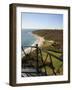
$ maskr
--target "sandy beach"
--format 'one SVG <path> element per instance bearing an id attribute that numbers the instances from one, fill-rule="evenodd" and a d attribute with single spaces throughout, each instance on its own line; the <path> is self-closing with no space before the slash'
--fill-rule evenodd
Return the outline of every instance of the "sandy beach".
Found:
<path id="1" fill-rule="evenodd" d="M 34 46 L 35 46 L 37 43 L 39 47 L 42 46 L 44 41 L 45 41 L 44 38 L 39 36 L 35 34 L 32 35 L 38 39 L 31 45 Z M 29 52 L 35 50 L 35 48 L 30 49 L 32 48 L 30 47 L 24 50 L 26 53 L 31 53 Z M 21 54 L 22 58 L 24 56 L 24 52 L 22 50 L 22 56 Z"/>
<path id="2" fill-rule="evenodd" d="M 37 40 L 34 42 L 35 43 L 31 45 L 34 46 L 35 46 L 37 43 L 39 47 L 42 45 L 45 40 L 44 38 L 39 36 L 35 34 L 33 34 L 35 38 L 36 36 Z"/>

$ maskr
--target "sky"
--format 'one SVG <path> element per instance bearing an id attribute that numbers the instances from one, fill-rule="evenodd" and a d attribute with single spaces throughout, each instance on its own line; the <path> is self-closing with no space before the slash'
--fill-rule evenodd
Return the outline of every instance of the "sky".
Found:
<path id="1" fill-rule="evenodd" d="M 41 13 L 29 13 L 25 12 L 27 13 L 23 12 L 21 14 L 21 23 L 22 27 L 21 25 L 22 29 L 63 29 L 63 14 L 55 14 Z"/>

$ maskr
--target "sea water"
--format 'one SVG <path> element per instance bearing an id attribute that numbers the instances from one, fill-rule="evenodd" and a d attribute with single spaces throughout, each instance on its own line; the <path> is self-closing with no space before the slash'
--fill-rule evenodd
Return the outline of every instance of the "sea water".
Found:
<path id="1" fill-rule="evenodd" d="M 26 29 L 22 29 L 21 32 L 21 45 L 22 47 L 27 46 L 32 46 L 32 44 L 36 41 L 36 37 L 34 37 L 34 35 L 32 33 L 33 30 Z"/>

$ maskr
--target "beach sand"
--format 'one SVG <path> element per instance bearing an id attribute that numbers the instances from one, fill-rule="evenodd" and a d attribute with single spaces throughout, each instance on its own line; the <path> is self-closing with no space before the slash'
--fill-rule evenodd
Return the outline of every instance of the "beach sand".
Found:
<path id="1" fill-rule="evenodd" d="M 36 46 L 37 43 L 39 47 L 43 45 L 43 42 L 46 40 L 44 38 L 39 36 L 35 34 L 32 35 L 38 39 L 32 44 L 32 46 Z M 29 48 L 28 48 L 24 50 L 26 53 L 30 53 L 30 51 L 33 51 L 37 48 L 32 48 L 32 50 L 30 46 Z M 23 50 L 21 55 L 23 58 L 24 54 L 24 53 Z"/>
<path id="2" fill-rule="evenodd" d="M 33 34 L 35 38 L 36 36 L 37 39 L 32 46 L 35 46 L 37 43 L 39 47 L 44 44 L 42 43 L 46 40 L 44 38 L 39 36 L 35 34 Z"/>

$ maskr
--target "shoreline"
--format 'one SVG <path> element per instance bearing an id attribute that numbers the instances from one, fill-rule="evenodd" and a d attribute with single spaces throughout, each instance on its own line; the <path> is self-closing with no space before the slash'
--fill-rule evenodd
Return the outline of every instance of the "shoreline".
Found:
<path id="1" fill-rule="evenodd" d="M 39 47 L 43 45 L 43 42 L 46 40 L 42 37 L 32 33 L 33 36 L 36 37 L 37 40 L 30 46 L 35 46 L 37 43 Z M 30 53 L 31 47 L 29 47 L 25 49 L 25 51 L 26 53 Z M 21 57 L 25 56 L 24 55 L 23 50 L 21 53 Z M 34 49 L 36 48 L 32 48 L 32 51 L 36 50 Z"/>
<path id="2" fill-rule="evenodd" d="M 34 34 L 32 33 L 33 36 L 36 37 L 37 40 L 31 45 L 34 46 L 37 44 L 38 44 L 39 48 L 42 44 L 43 46 L 43 43 L 45 40 L 43 37 L 39 36 L 36 34 Z"/>

